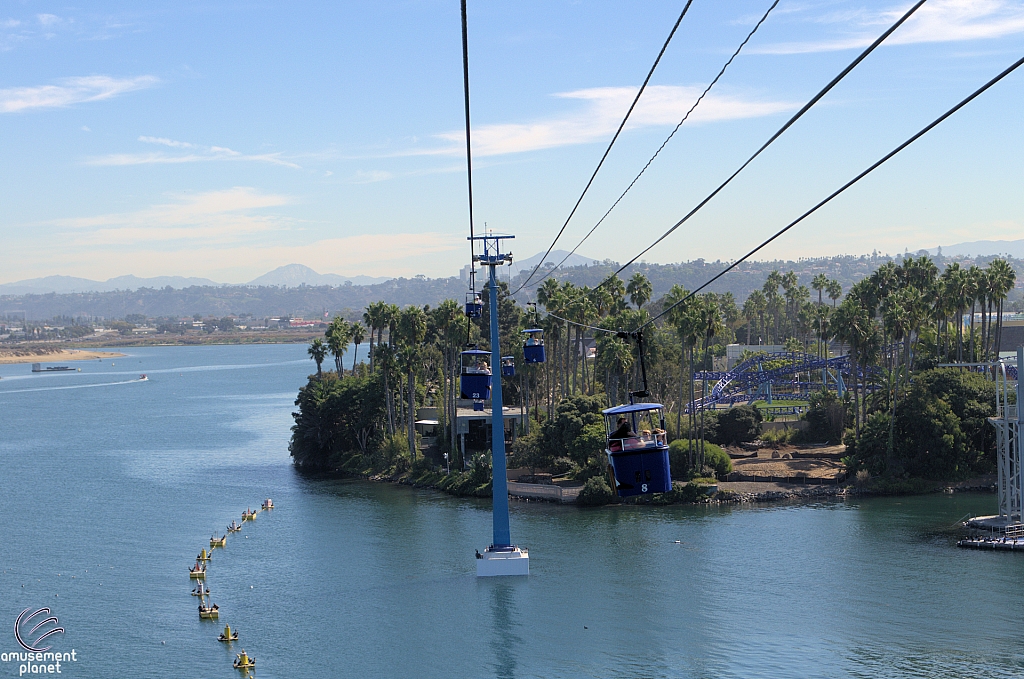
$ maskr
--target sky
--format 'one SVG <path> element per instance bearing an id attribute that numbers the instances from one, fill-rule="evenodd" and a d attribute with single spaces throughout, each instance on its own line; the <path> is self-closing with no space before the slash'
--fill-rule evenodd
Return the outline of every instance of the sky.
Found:
<path id="1" fill-rule="evenodd" d="M 74 5 L 34 0 L 8 0 L 0 12 L 0 283 L 56 274 L 103 280 L 125 274 L 198 276 L 237 284 L 294 261 L 328 274 L 382 276 L 454 276 L 469 260 L 459 0 L 292 2 L 93 2 Z M 684 5 L 684 0 L 635 2 L 562 0 L 468 1 L 475 210 L 477 227 L 516 235 L 511 252 L 523 259 L 546 249 L 567 217 Z M 1024 54 L 1024 2 L 1007 0 L 929 0 L 920 10 L 704 209 L 644 257 L 651 262 L 735 259 L 834 190 Z M 625 261 L 639 253 L 729 175 L 790 116 L 913 3 L 888 0 L 781 0 L 744 50 L 625 198 L 578 252 L 589 257 Z M 762 253 L 764 259 L 910 251 L 965 241 L 1024 238 L 1023 67 Z M 620 195 L 766 10 L 773 0 L 694 0 L 636 109 L 557 247 L 570 250 Z"/>

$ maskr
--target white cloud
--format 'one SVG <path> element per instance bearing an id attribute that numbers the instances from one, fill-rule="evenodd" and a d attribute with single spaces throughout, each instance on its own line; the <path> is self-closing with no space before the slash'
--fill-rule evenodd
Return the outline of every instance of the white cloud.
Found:
<path id="1" fill-rule="evenodd" d="M 192 151 L 182 154 L 169 154 L 161 152 L 155 152 L 132 154 L 110 154 L 89 159 L 84 163 L 96 166 L 126 166 L 156 164 L 177 164 L 203 162 L 230 161 L 263 162 L 298 169 L 302 169 L 299 165 L 281 157 L 282 153 L 256 154 L 244 154 L 226 147 L 216 146 L 206 146 L 160 137 L 140 136 L 137 141 L 180 149 L 188 149 Z"/>
<path id="2" fill-rule="evenodd" d="M 83 131 L 87 132 L 91 132 L 92 130 L 88 126 L 84 126 L 84 124 L 80 129 Z"/>
<path id="3" fill-rule="evenodd" d="M 438 233 L 373 233 L 324 238 L 311 237 L 308 225 L 274 210 L 293 203 L 290 196 L 262 193 L 252 188 L 239 187 L 178 197 L 137 211 L 65 219 L 30 225 L 6 243 L 5 253 L 14 267 L 4 273 L 13 280 L 51 271 L 104 279 L 123 273 L 142 275 L 200 275 L 228 281 L 245 281 L 283 264 L 299 261 L 320 271 L 340 271 L 347 274 L 390 275 L 433 273 L 423 256 L 461 250 L 462 234 Z M 35 235 L 43 227 L 49 232 L 51 246 L 40 252 Z M 331 232 L 347 231 L 334 226 Z"/>
<path id="4" fill-rule="evenodd" d="M 887 40 L 885 44 L 904 44 L 991 39 L 1024 32 L 1024 6 L 1010 0 L 932 0 L 922 7 Z M 829 40 L 810 42 L 781 43 L 752 50 L 768 54 L 790 54 L 832 51 L 865 47 L 875 40 L 880 28 L 892 24 L 908 10 L 906 6 L 873 14 L 859 13 L 846 17 L 858 27 L 854 33 Z"/>
<path id="5" fill-rule="evenodd" d="M 8 19 L 0 21 L 0 28 L 12 28 L 17 27 L 22 24 L 19 20 L 11 19 Z"/>
<path id="6" fill-rule="evenodd" d="M 16 112 L 40 108 L 59 108 L 81 103 L 103 100 L 120 94 L 153 86 L 159 81 L 157 77 L 148 75 L 131 78 L 115 78 L 108 76 L 91 76 L 68 78 L 61 80 L 59 85 L 47 85 L 0 89 L 0 112 Z"/>
<path id="7" fill-rule="evenodd" d="M 56 16 L 57 15 L 43 13 L 37 15 L 37 19 L 41 25 L 45 26 L 49 26 L 60 23 L 61 21 L 60 17 Z"/>
<path id="8" fill-rule="evenodd" d="M 195 148 L 196 145 L 186 142 L 177 141 L 165 138 L 146 136 L 139 136 L 138 141 L 147 143 L 158 144 L 176 148 Z"/>
<path id="9" fill-rule="evenodd" d="M 231 189 L 188 195 L 180 199 L 134 212 L 109 214 L 90 217 L 57 220 L 49 223 L 62 231 L 59 238 L 64 245 L 74 247 L 149 245 L 159 242 L 188 242 L 195 246 L 206 247 L 221 243 L 232 243 L 241 238 L 286 227 L 290 224 L 285 218 L 256 212 L 261 209 L 286 205 L 292 201 L 289 197 L 275 194 L 262 194 L 249 187 L 236 187 Z"/>
<path id="10" fill-rule="evenodd" d="M 636 93 L 634 87 L 601 87 L 556 94 L 561 98 L 586 102 L 586 107 L 582 111 L 530 123 L 512 123 L 483 125 L 473 130 L 474 157 L 515 153 L 591 142 L 606 139 L 614 132 Z M 704 89 L 700 86 L 649 86 L 627 123 L 627 129 L 676 125 Z M 775 101 L 761 101 L 723 94 L 708 94 L 689 119 L 691 124 L 765 116 L 796 109 L 797 103 Z M 458 131 L 437 135 L 452 143 L 451 147 L 427 153 L 455 154 L 464 152 L 464 132 Z"/>

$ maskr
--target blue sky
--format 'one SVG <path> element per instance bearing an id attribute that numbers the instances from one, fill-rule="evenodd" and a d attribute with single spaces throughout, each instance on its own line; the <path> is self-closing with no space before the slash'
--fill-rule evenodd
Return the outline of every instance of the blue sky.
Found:
<path id="1" fill-rule="evenodd" d="M 292 261 L 342 275 L 454 275 L 467 260 L 459 1 L 129 3 L 98 0 L 81 6 L 26 0 L 0 5 L 0 283 L 57 273 L 88 277 L 186 275 L 238 283 Z M 513 250 L 524 258 L 544 249 L 564 221 L 684 2 L 469 1 L 476 222 L 517 236 Z M 696 217 L 648 255 L 649 261 L 732 258 L 791 220 L 1024 53 L 1024 3 L 1007 0 L 930 0 L 921 10 Z M 749 45 L 633 190 L 579 252 L 597 258 L 629 259 L 697 203 L 911 3 L 882 0 L 782 0 Z M 766 258 L 912 250 L 968 240 L 1022 238 L 1023 68 L 765 252 Z M 694 1 L 635 114 L 558 247 L 572 247 L 612 203 L 771 3 L 767 0 Z"/>

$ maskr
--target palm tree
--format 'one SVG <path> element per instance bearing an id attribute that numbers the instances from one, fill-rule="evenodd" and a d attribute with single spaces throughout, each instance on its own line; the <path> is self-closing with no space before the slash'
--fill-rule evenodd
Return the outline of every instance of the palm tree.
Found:
<path id="1" fill-rule="evenodd" d="M 991 290 L 990 295 L 997 305 L 997 328 L 993 352 L 998 356 L 1001 344 L 1001 337 L 1003 322 L 1003 304 L 1009 293 L 1014 288 L 1016 274 L 1005 259 L 995 259 L 989 265 L 989 275 Z"/>
<path id="2" fill-rule="evenodd" d="M 374 369 L 374 333 L 383 326 L 381 321 L 383 302 L 379 301 L 368 304 L 366 310 L 363 315 L 363 321 L 369 329 L 369 345 L 370 367 L 371 373 Z"/>
<path id="3" fill-rule="evenodd" d="M 327 346 L 334 358 L 336 366 L 336 371 L 339 377 L 343 377 L 344 373 L 341 360 L 348 347 L 351 331 L 349 324 L 338 315 L 332 321 L 325 333 L 327 341 Z"/>
<path id="4" fill-rule="evenodd" d="M 350 339 L 354 345 L 353 360 L 352 375 L 354 376 L 356 372 L 356 365 L 359 345 L 361 344 L 365 337 L 365 330 L 363 325 L 358 322 L 354 322 L 349 326 L 350 334 Z"/>
<path id="5" fill-rule="evenodd" d="M 415 433 L 414 423 L 415 419 L 415 395 L 416 373 L 419 363 L 420 347 L 426 335 L 426 317 L 424 311 L 420 308 L 413 305 L 401 311 L 398 321 L 398 331 L 402 341 L 401 361 L 407 372 L 408 394 L 408 413 L 407 426 L 410 455 L 414 461 L 416 458 Z"/>
<path id="6" fill-rule="evenodd" d="M 327 348 L 324 343 L 320 338 L 314 338 L 308 347 L 307 351 L 312 360 L 314 360 L 317 366 L 317 375 L 318 379 L 322 378 L 322 364 L 327 354 Z"/>
<path id="7" fill-rule="evenodd" d="M 744 314 L 747 315 L 749 310 L 748 318 L 752 317 L 758 319 L 759 323 L 758 328 L 759 339 L 765 332 L 765 316 L 768 307 L 766 298 L 764 294 L 761 290 L 753 290 L 744 305 Z M 752 343 L 749 336 L 749 322 L 748 325 L 748 345 Z"/>
<path id="8" fill-rule="evenodd" d="M 827 288 L 827 295 L 833 303 L 833 309 L 836 309 L 836 302 L 842 295 L 842 287 L 838 280 L 833 279 L 828 281 Z"/>
<path id="9" fill-rule="evenodd" d="M 635 272 L 631 277 L 627 286 L 626 290 L 630 300 L 638 309 L 642 308 L 645 303 L 651 299 L 652 291 L 652 286 L 648 278 L 642 272 Z"/>
<path id="10" fill-rule="evenodd" d="M 704 343 L 704 354 L 702 368 L 702 399 L 707 397 L 707 371 L 712 367 L 708 365 L 709 361 L 710 340 L 723 329 L 722 319 L 716 297 L 713 293 L 700 296 L 700 300 L 697 306 L 696 311 Z M 699 463 L 702 469 L 705 458 L 705 407 L 701 407 Z"/>

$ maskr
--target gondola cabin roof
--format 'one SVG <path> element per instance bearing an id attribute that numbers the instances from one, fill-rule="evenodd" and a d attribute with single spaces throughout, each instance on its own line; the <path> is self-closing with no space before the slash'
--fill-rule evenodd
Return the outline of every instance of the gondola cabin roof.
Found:
<path id="1" fill-rule="evenodd" d="M 531 329 L 526 329 L 521 332 L 523 333 L 533 333 L 544 332 L 543 329 L 538 328 L 535 328 Z"/>
<path id="2" fill-rule="evenodd" d="M 471 350 L 467 350 L 460 353 L 463 355 L 473 355 L 490 356 L 492 352 L 488 351 L 476 349 Z"/>
<path id="3" fill-rule="evenodd" d="M 659 410 L 664 408 L 663 404 L 653 403 L 638 403 L 636 404 L 630 404 L 622 405 L 603 410 L 602 415 L 612 415 Z"/>

